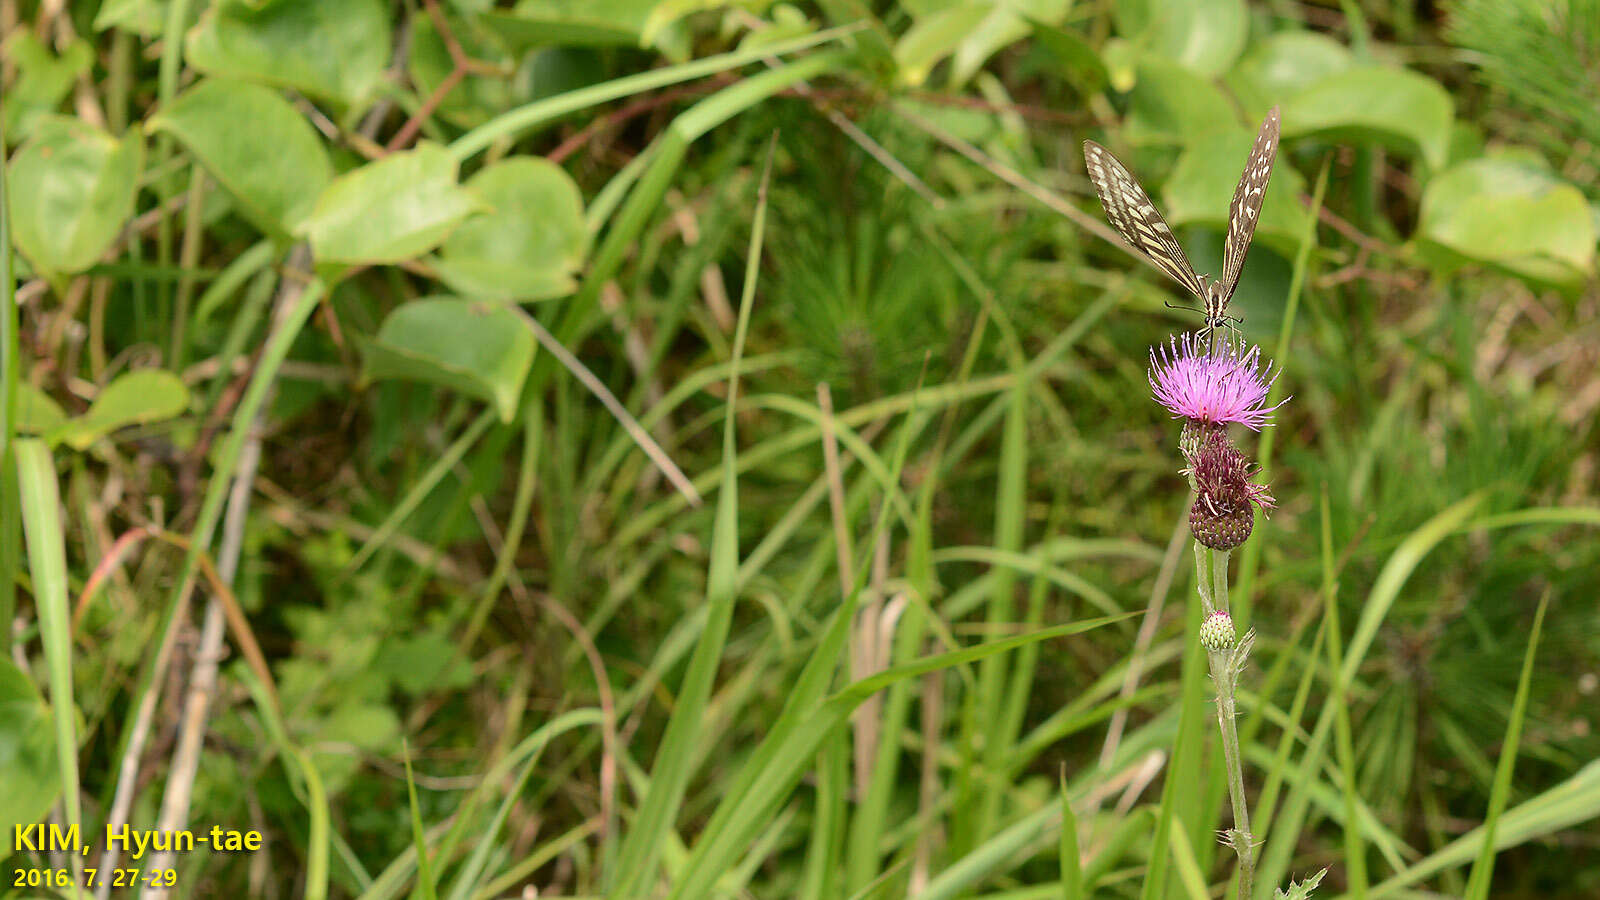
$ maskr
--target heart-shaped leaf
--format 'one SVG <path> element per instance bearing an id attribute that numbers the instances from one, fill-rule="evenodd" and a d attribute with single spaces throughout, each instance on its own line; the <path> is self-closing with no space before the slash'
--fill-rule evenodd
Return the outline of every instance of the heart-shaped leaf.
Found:
<path id="1" fill-rule="evenodd" d="M 957 46 L 952 61 L 952 83 L 963 84 L 972 78 L 996 52 L 1029 35 L 1033 28 L 1030 19 L 1054 25 L 1064 18 L 1071 5 L 1071 0 L 987 0 L 990 11 Z"/>
<path id="2" fill-rule="evenodd" d="M 1410 70 L 1380 65 L 1362 65 L 1328 74 L 1287 99 L 1282 103 L 1282 132 L 1285 137 L 1316 135 L 1335 140 L 1372 141 L 1422 159 L 1433 169 L 1442 168 L 1447 158 L 1453 115 L 1452 98 L 1438 82 Z"/>
<path id="3" fill-rule="evenodd" d="M 1440 268 L 1452 269 L 1467 261 L 1487 262 L 1522 276 L 1553 283 L 1571 283 L 1593 271 L 1597 238 L 1595 219 L 1581 191 L 1528 161 L 1506 155 L 1465 161 L 1430 179 L 1422 198 L 1417 235 L 1419 245 Z"/>
<path id="4" fill-rule="evenodd" d="M 970 3 L 934 12 L 917 19 L 895 45 L 894 56 L 901 82 L 911 85 L 919 85 L 925 81 L 935 65 L 950 55 L 991 11 L 989 4 Z"/>
<path id="5" fill-rule="evenodd" d="M 438 384 L 490 402 L 503 421 L 511 422 L 534 354 L 534 337 L 514 309 L 491 302 L 442 297 L 414 300 L 395 309 L 384 321 L 375 338 L 365 343 L 364 381 L 395 378 Z"/>
<path id="6" fill-rule="evenodd" d="M 1162 207 L 1172 227 L 1198 223 L 1225 232 L 1232 197 L 1254 142 L 1254 134 L 1241 126 L 1199 137 L 1189 143 L 1165 184 Z M 1291 257 L 1305 229 L 1308 212 L 1296 199 L 1305 189 L 1304 179 L 1280 155 L 1270 179 L 1254 240 L 1274 247 L 1282 255 Z"/>
<path id="7" fill-rule="evenodd" d="M 971 78 L 996 51 L 1028 35 L 1034 27 L 1029 19 L 1052 24 L 1061 21 L 1070 5 L 1070 0 L 958 0 L 958 2 L 905 4 L 916 20 L 896 45 L 893 53 L 903 82 L 917 85 L 926 80 L 933 67 L 946 58 L 952 58 L 950 81 L 959 84 Z"/>
<path id="8" fill-rule="evenodd" d="M 45 436 L 51 443 L 62 442 L 80 451 L 86 449 L 98 439 L 122 427 L 165 420 L 182 414 L 189 405 L 189 390 L 176 375 L 160 369 L 141 369 L 124 374 L 102 389 L 85 414 L 61 424 Z"/>
<path id="9" fill-rule="evenodd" d="M 1206 75 L 1219 75 L 1231 66 L 1244 48 L 1250 26 L 1243 0 L 1125 0 L 1112 6 L 1118 33 L 1136 48 L 1142 59 L 1173 63 Z"/>
<path id="10" fill-rule="evenodd" d="M 1237 127 L 1237 118 L 1231 103 L 1210 80 L 1182 66 L 1146 59 L 1137 66 L 1137 80 L 1130 94 L 1130 108 L 1124 132 L 1125 139 L 1134 144 L 1159 143 L 1186 143 L 1205 133 Z"/>
<path id="11" fill-rule="evenodd" d="M 56 747 L 50 711 L 39 692 L 24 673 L 8 658 L 0 657 L 0 815 L 6 823 L 30 823 L 43 821 L 60 793 L 61 780 L 57 775 Z M 0 834 L 0 858 L 9 857 L 14 851 L 14 829 L 7 827 Z"/>
<path id="12" fill-rule="evenodd" d="M 79 121 L 51 117 L 41 120 L 35 136 L 16 153 L 8 169 L 9 208 L 14 243 L 36 269 L 48 275 L 77 273 L 95 264 L 131 214 L 144 155 L 139 130 L 133 129 L 120 141 Z"/>
<path id="13" fill-rule="evenodd" d="M 1034 36 L 1038 46 L 1051 55 L 1061 66 L 1061 74 L 1083 94 L 1092 94 L 1103 90 L 1110 80 L 1107 64 L 1085 38 L 1075 31 L 1033 19 Z"/>
<path id="14" fill-rule="evenodd" d="M 1259 118 L 1275 103 L 1279 103 L 1326 77 L 1355 65 L 1350 51 L 1336 41 L 1320 33 L 1307 31 L 1286 31 L 1273 34 L 1251 49 L 1226 78 L 1229 87 L 1254 117 Z"/>
<path id="15" fill-rule="evenodd" d="M 239 202 L 239 208 L 261 228 L 286 238 L 309 213 L 319 195 L 333 177 L 333 167 L 315 130 L 295 108 L 274 89 L 246 82 L 208 78 L 182 95 L 149 122 L 148 130 L 172 133 Z"/>
<path id="16" fill-rule="evenodd" d="M 18 29 L 0 45 L 0 54 L 16 67 L 17 73 L 14 83 L 7 89 L 4 107 L 4 128 L 7 142 L 13 144 L 22 141 L 31 134 L 37 117 L 55 110 L 70 92 L 76 79 L 90 68 L 94 60 L 93 49 L 83 40 L 74 41 L 58 56 L 52 53 L 27 29 Z"/>
<path id="17" fill-rule="evenodd" d="M 52 398 L 41 390 L 25 381 L 17 384 L 17 398 L 16 427 L 18 431 L 29 434 L 43 434 L 67 422 L 68 416 Z"/>
<path id="18" fill-rule="evenodd" d="M 204 72 L 234 76 L 297 89 L 311 95 L 358 107 L 381 81 L 390 54 L 390 17 L 383 0 L 274 0 L 268 4 L 255 0 L 217 0 L 187 37 L 185 60 Z"/>
<path id="19" fill-rule="evenodd" d="M 166 29 L 171 0 L 106 0 L 100 6 L 93 22 L 93 28 L 97 32 L 112 28 L 123 30 L 150 39 L 160 38 Z M 189 2 L 186 20 L 181 27 L 185 30 L 196 21 L 206 4 Z"/>
<path id="20" fill-rule="evenodd" d="M 484 206 L 475 194 L 458 185 L 456 158 L 440 146 L 425 142 L 412 151 L 395 153 L 337 177 L 320 195 L 309 218 L 299 228 L 309 238 L 318 263 L 355 264 L 392 263 L 413 258 L 436 247 L 467 216 Z"/>
<path id="21" fill-rule="evenodd" d="M 576 288 L 573 275 L 581 266 L 589 244 L 579 188 L 562 168 L 542 158 L 520 157 L 487 166 L 470 180 L 467 186 L 483 198 L 492 198 L 492 210 L 463 222 L 442 246 L 435 266 L 441 278 L 457 291 L 475 296 L 537 301 L 566 295 Z"/>

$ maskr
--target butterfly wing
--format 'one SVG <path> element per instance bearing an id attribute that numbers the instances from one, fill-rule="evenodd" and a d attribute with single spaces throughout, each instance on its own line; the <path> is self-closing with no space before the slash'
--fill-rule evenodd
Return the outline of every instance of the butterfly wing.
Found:
<path id="1" fill-rule="evenodd" d="M 1102 146 L 1092 141 L 1084 141 L 1087 173 L 1098 194 L 1110 223 L 1125 239 L 1159 269 L 1200 298 L 1205 296 L 1204 286 L 1162 216 L 1148 196 L 1119 161 Z"/>
<path id="2" fill-rule="evenodd" d="M 1279 109 L 1274 105 L 1263 122 L 1231 202 L 1228 227 L 1224 248 L 1224 271 L 1218 285 L 1218 291 L 1224 305 L 1232 295 L 1237 284 L 1258 222 L 1266 188 L 1271 174 L 1279 141 L 1280 122 Z"/>

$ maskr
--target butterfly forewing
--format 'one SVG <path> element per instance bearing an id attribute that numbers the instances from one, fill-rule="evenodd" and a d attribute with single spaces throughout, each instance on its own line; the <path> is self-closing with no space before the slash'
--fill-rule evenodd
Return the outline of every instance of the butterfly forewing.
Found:
<path id="1" fill-rule="evenodd" d="M 1233 196 L 1230 208 L 1227 234 L 1224 247 L 1224 271 L 1219 283 L 1219 293 L 1224 306 L 1234 292 L 1259 219 L 1265 192 L 1273 167 L 1279 139 L 1280 121 L 1278 107 L 1273 107 L 1264 120 Z"/>
<path id="2" fill-rule="evenodd" d="M 1086 169 L 1106 212 L 1108 220 L 1124 238 L 1158 268 L 1200 298 L 1204 299 L 1204 286 L 1165 221 L 1145 192 L 1122 165 L 1103 147 L 1091 141 L 1085 141 Z"/>

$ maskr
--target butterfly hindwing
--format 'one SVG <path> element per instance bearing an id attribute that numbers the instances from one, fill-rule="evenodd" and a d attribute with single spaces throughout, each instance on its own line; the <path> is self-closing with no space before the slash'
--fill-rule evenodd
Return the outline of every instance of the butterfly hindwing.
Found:
<path id="1" fill-rule="evenodd" d="M 1279 140 L 1280 122 L 1279 110 L 1275 105 L 1264 120 L 1231 201 L 1226 239 L 1224 246 L 1224 268 L 1217 289 L 1224 306 L 1236 287 L 1259 219 L 1265 192 L 1272 170 Z"/>
<path id="2" fill-rule="evenodd" d="M 1146 193 L 1113 155 L 1103 147 L 1092 141 L 1085 141 L 1086 169 L 1106 212 L 1107 219 L 1125 239 L 1159 269 L 1200 298 L 1205 298 L 1204 286 L 1163 218 Z"/>

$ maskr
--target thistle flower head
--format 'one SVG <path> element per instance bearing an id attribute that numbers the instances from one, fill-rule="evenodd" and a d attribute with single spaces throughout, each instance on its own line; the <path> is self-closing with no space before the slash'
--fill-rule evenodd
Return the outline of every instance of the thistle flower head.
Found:
<path id="1" fill-rule="evenodd" d="M 1267 509 L 1276 508 L 1276 502 L 1267 486 L 1249 480 L 1257 468 L 1232 442 L 1221 428 L 1205 429 L 1192 450 L 1186 448 L 1185 457 L 1188 465 L 1184 472 L 1192 477 L 1199 500 L 1218 512 L 1250 504 Z"/>
<path id="2" fill-rule="evenodd" d="M 1219 550 L 1231 550 L 1243 544 L 1253 529 L 1255 507 L 1273 508 L 1276 504 L 1267 487 L 1249 480 L 1255 466 L 1231 443 L 1222 427 L 1213 426 L 1204 429 L 1183 449 L 1189 465 L 1184 471 L 1191 479 L 1197 494 L 1190 510 L 1190 530 L 1203 545 Z"/>
<path id="3" fill-rule="evenodd" d="M 1271 416 L 1286 400 L 1270 407 L 1265 405 L 1268 392 L 1277 375 L 1270 364 L 1261 362 L 1259 347 L 1252 346 L 1246 351 L 1242 342 L 1224 341 L 1208 346 L 1188 332 L 1181 339 L 1173 338 L 1167 346 L 1151 349 L 1148 377 L 1154 397 L 1176 417 L 1213 425 L 1236 422 L 1255 430 L 1269 424 Z"/>

